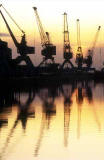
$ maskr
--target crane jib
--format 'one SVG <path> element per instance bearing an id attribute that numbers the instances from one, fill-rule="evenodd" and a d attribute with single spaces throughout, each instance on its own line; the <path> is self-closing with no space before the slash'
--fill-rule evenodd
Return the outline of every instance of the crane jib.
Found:
<path id="1" fill-rule="evenodd" d="M 17 53 L 19 53 L 21 55 L 34 54 L 35 52 L 35 48 L 30 46 L 28 46 L 26 45 L 25 34 L 23 35 L 20 43 L 17 41 L 12 31 L 5 18 L 2 12 L 1 13 L 1 9 L 0 11 L 1 15 L 5 23 L 7 28 L 14 43 L 17 49 Z"/>

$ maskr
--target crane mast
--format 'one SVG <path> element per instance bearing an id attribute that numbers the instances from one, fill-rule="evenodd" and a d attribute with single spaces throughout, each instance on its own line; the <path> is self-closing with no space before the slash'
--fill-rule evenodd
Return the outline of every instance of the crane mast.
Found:
<path id="1" fill-rule="evenodd" d="M 82 54 L 82 50 L 80 37 L 80 22 L 78 18 L 77 20 L 77 43 L 78 47 L 77 51 L 81 54 Z"/>
<path id="2" fill-rule="evenodd" d="M 64 58 L 69 60 L 70 59 L 73 57 L 73 52 L 72 54 L 71 49 L 69 37 L 68 24 L 67 17 L 67 13 L 64 13 Z"/>
<path id="3" fill-rule="evenodd" d="M 80 35 L 80 22 L 78 18 L 77 20 L 77 45 L 78 45 L 76 57 L 76 63 L 78 66 L 78 68 L 82 68 L 83 60 L 83 56 L 81 44 Z"/>
<path id="4" fill-rule="evenodd" d="M 40 35 L 41 41 L 41 42 L 42 47 L 46 47 L 44 46 L 50 43 L 49 42 L 46 34 L 44 31 L 42 24 L 40 20 L 40 18 L 38 14 L 37 9 L 36 7 L 33 7 L 34 11 L 35 11 L 36 17 L 37 22 Z"/>
<path id="5" fill-rule="evenodd" d="M 70 42 L 69 37 L 68 24 L 67 17 L 67 13 L 62 14 L 64 15 L 64 44 L 63 51 L 64 61 L 62 65 L 63 68 L 66 63 L 67 65 L 70 64 L 72 68 L 73 66 L 73 65 L 71 61 L 70 60 L 73 56 L 73 54 L 71 50 Z"/>
<path id="6" fill-rule="evenodd" d="M 39 66 L 44 64 L 47 60 L 51 60 L 54 64 L 54 59 L 53 55 L 56 55 L 56 46 L 54 46 L 51 42 L 50 44 L 50 40 L 49 33 L 48 32 L 44 32 L 44 30 L 42 24 L 40 20 L 40 18 L 38 14 L 37 9 L 38 8 L 34 7 L 32 8 L 34 9 L 37 22 L 40 35 L 42 48 L 43 48 L 41 52 L 41 53 L 43 57 L 44 55 L 43 60 L 40 64 Z"/>

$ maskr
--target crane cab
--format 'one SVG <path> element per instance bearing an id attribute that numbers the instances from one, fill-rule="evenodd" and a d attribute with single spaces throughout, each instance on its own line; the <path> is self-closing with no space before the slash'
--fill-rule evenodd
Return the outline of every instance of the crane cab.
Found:
<path id="1" fill-rule="evenodd" d="M 34 47 L 26 46 L 20 44 L 17 50 L 17 53 L 23 56 L 29 54 L 35 54 L 35 48 Z"/>
<path id="2" fill-rule="evenodd" d="M 48 57 L 53 57 L 51 56 L 56 55 L 56 46 L 51 45 L 53 46 L 47 45 L 41 52 L 42 55 Z"/>
<path id="3" fill-rule="evenodd" d="M 83 63 L 85 63 L 88 68 L 90 68 L 92 64 L 92 57 L 93 56 L 89 55 L 88 56 L 84 58 Z"/>
<path id="4" fill-rule="evenodd" d="M 64 59 L 68 59 L 68 60 L 72 58 L 73 58 L 73 53 L 71 52 L 64 52 Z"/>
<path id="5" fill-rule="evenodd" d="M 33 54 L 35 53 L 35 47 L 27 46 L 26 38 L 25 37 L 25 33 L 22 37 L 21 41 L 18 45 L 17 52 L 18 53 L 22 55 Z"/>
<path id="6" fill-rule="evenodd" d="M 76 63 L 78 66 L 78 68 L 81 68 L 83 63 L 83 54 L 77 53 L 76 58 Z"/>

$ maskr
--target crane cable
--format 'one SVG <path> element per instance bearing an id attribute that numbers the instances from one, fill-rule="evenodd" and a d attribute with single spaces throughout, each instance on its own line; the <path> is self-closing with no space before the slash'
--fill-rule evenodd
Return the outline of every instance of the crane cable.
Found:
<path id="1" fill-rule="evenodd" d="M 0 8 L 2 5 L 2 7 L 8 15 L 18 28 L 24 35 L 25 33 L 19 26 L 9 13 L 3 6 L 4 5 L 0 4 Z"/>

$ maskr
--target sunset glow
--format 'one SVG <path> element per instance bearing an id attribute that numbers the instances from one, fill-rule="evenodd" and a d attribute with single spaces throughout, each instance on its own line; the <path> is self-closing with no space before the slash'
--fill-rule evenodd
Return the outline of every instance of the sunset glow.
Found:
<path id="1" fill-rule="evenodd" d="M 46 0 L 26 0 L 21 1 L 19 0 L 14 2 L 13 0 L 7 0 L 9 1 L 2 0 L 1 2 L 3 5 L 5 7 L 15 20 L 26 33 L 27 40 L 28 44 L 34 45 L 35 43 L 36 50 L 36 54 L 35 56 L 38 62 L 37 55 L 41 56 L 40 51 L 41 50 L 37 48 L 40 46 L 40 37 L 37 24 L 36 22 L 36 18 L 33 10 L 32 7 L 36 6 L 42 23 L 44 27 L 44 30 L 49 32 L 50 34 L 52 43 L 56 45 L 57 49 L 56 61 L 60 62 L 60 57 L 59 60 L 58 61 L 57 55 L 59 56 L 59 54 L 62 60 L 63 54 L 63 49 L 62 51 L 63 45 L 63 13 L 67 11 L 68 17 L 69 28 L 70 36 L 70 41 L 74 55 L 75 56 L 76 55 L 77 45 L 77 38 L 76 19 L 78 18 L 80 19 L 81 33 L 80 38 L 81 36 L 81 41 L 83 53 L 85 55 L 87 51 L 88 48 L 92 46 L 97 29 L 99 25 L 102 26 L 102 30 L 97 43 L 96 46 L 97 48 L 101 47 L 103 51 L 104 38 L 103 37 L 104 33 L 103 28 L 104 16 L 103 18 L 104 13 L 103 6 L 104 6 L 104 2 L 101 0 L 70 0 L 72 1 L 66 0 L 52 0 L 54 1 Z M 5 13 L 6 12 L 3 12 L 9 24 L 18 40 L 20 40 L 21 33 L 18 29 L 11 21 Z M 8 33 L 7 29 L 1 17 L 0 16 L 0 20 L 1 26 L 0 33 Z M 12 46 L 13 50 L 14 51 L 16 55 L 16 51 L 14 46 L 11 40 L 11 37 L 4 37 L 2 36 L 1 38 L 9 42 L 9 46 Z"/>

